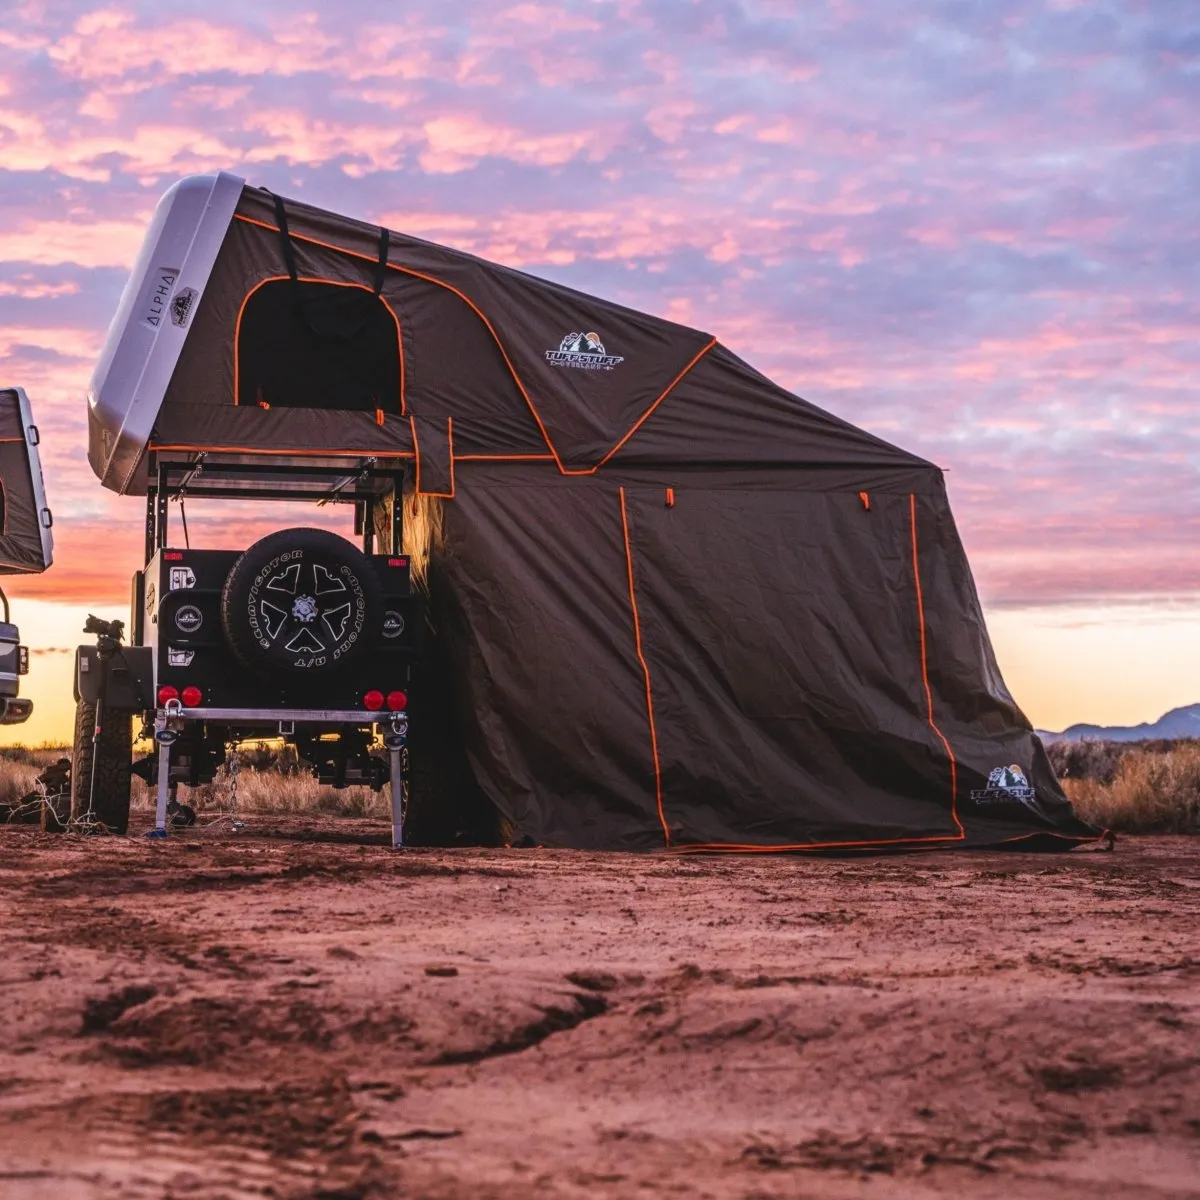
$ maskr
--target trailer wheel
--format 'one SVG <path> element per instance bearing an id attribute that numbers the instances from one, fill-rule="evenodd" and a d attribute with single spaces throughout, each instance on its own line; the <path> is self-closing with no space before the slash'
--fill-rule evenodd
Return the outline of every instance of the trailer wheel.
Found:
<path id="1" fill-rule="evenodd" d="M 132 741 L 132 710 L 106 707 L 104 711 L 102 732 L 95 744 L 96 753 L 94 794 L 92 794 L 93 746 L 97 706 L 82 700 L 77 703 L 74 747 L 72 759 L 70 816 L 75 821 L 88 814 L 90 801 L 92 818 L 112 833 L 124 835 L 128 829 L 131 792 Z"/>
<path id="2" fill-rule="evenodd" d="M 382 589 L 370 560 L 344 538 L 324 530 L 294 527 L 271 534 L 249 547 L 231 567 L 221 594 L 221 623 L 230 647 L 243 666 L 256 671 L 264 668 L 293 679 L 323 677 L 345 669 L 379 646 L 383 628 L 384 604 Z"/>

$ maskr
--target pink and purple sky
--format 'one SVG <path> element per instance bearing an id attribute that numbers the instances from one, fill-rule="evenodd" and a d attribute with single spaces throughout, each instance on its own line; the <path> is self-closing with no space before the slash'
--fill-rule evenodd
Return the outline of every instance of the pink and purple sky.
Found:
<path id="1" fill-rule="evenodd" d="M 38 709 L 29 725 L 4 731 L 6 742 L 68 735 L 70 654 L 86 609 L 122 616 L 140 547 L 141 503 L 104 492 L 86 465 L 85 391 L 96 353 L 157 197 L 177 176 L 225 167 L 284 194 L 459 247 L 707 330 L 796 393 L 942 465 L 1009 686 L 1036 725 L 1140 721 L 1200 695 L 1200 412 L 1197 268 L 1200 264 L 1200 9 L 1164 0 L 571 0 L 554 3 L 349 0 L 308 10 L 260 0 L 114 4 L 35 0 L 6 4 L 0 30 L 0 386 L 24 385 L 43 431 L 47 484 L 56 516 L 57 562 L 47 575 L 7 586 L 26 640 L 38 651 L 27 688 Z M 232 535 L 210 510 L 192 536 Z"/>

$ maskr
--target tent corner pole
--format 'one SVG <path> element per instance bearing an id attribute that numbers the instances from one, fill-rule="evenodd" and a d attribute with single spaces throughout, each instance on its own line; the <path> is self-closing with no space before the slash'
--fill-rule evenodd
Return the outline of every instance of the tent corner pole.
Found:
<path id="1" fill-rule="evenodd" d="M 168 506 L 169 468 L 167 464 L 159 462 L 157 474 L 157 487 L 155 501 L 155 514 L 153 535 L 154 539 L 151 555 L 158 549 L 166 547 L 168 535 Z"/>
<path id="2" fill-rule="evenodd" d="M 393 474 L 392 479 L 392 491 L 390 511 L 390 522 L 389 553 L 395 555 L 402 553 L 403 543 L 403 474 Z"/>

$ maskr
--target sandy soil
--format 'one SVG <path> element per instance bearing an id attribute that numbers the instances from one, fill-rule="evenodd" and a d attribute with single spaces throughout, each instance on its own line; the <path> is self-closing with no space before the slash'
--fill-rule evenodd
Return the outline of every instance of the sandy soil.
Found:
<path id="1" fill-rule="evenodd" d="M 377 1197 L 1118 1197 L 1200 1197 L 1200 843 L 1183 839 L 1124 840 L 1113 854 L 928 853 L 880 859 L 687 859 L 530 851 L 390 852 L 380 825 L 259 820 L 241 836 L 220 825 L 157 844 L 140 839 L 59 839 L 20 829 L 0 831 L 0 1013 L 0 1196 L 51 1200 L 276 1196 L 299 1200 L 366 1200 Z"/>

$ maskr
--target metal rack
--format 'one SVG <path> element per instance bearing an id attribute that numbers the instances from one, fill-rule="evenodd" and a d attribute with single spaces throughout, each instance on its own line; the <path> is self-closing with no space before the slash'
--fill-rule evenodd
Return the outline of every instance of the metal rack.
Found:
<path id="1" fill-rule="evenodd" d="M 149 467 L 152 480 L 147 489 L 145 528 L 145 563 L 168 544 L 169 501 L 206 498 L 351 504 L 355 505 L 355 532 L 361 537 L 364 554 L 374 553 L 377 510 L 383 504 L 388 515 L 387 553 L 401 553 L 402 538 L 402 497 L 405 472 L 404 464 L 369 456 L 343 463 L 275 463 L 199 451 L 185 460 L 169 459 L 152 451 Z"/>

